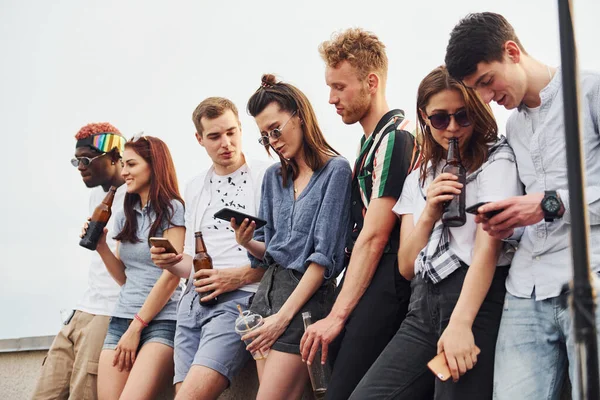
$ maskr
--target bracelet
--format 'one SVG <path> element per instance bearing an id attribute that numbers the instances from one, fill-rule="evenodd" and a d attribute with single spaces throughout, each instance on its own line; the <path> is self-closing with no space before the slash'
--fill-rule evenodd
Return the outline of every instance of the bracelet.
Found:
<path id="1" fill-rule="evenodd" d="M 148 327 L 148 323 L 147 323 L 137 314 L 135 314 L 134 318 L 140 322 L 144 327 Z"/>

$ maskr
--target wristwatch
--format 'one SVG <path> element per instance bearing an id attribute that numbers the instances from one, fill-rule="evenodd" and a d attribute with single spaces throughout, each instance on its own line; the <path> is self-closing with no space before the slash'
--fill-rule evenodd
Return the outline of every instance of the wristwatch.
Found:
<path id="1" fill-rule="evenodd" d="M 544 218 L 546 222 L 553 222 L 557 218 L 559 218 L 559 213 L 562 207 L 562 203 L 556 191 L 545 191 L 544 196 L 541 202 L 541 207 L 544 214 Z"/>

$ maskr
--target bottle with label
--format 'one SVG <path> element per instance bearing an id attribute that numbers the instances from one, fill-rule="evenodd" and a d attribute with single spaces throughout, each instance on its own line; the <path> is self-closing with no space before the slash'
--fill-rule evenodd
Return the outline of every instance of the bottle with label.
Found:
<path id="1" fill-rule="evenodd" d="M 204 269 L 213 269 L 213 264 L 212 259 L 208 253 L 204 242 L 203 237 L 201 232 L 195 232 L 195 255 L 193 259 L 193 264 L 195 272 Z M 211 306 L 217 304 L 218 300 L 217 298 L 205 302 L 201 301 L 202 298 L 213 293 L 212 292 L 205 292 L 201 294 L 199 299 L 202 306 Z"/>
<path id="2" fill-rule="evenodd" d="M 465 201 L 466 199 L 466 170 L 461 162 L 458 138 L 451 138 L 449 141 L 449 148 L 448 148 L 446 165 L 442 169 L 442 173 L 451 173 L 458 177 L 458 182 L 463 184 L 460 195 L 454 195 L 453 199 L 445 203 L 441 221 L 448 227 L 459 227 L 464 225 L 466 221 Z"/>
<path id="3" fill-rule="evenodd" d="M 325 365 L 321 364 L 321 359 L 322 355 L 321 348 L 319 348 L 315 355 L 314 359 L 311 365 L 307 365 L 311 383 L 316 399 L 323 399 L 327 390 L 328 383 L 331 377 L 331 371 L 327 362 Z M 312 323 L 310 312 L 303 312 L 302 315 L 305 331 Z"/>
<path id="4" fill-rule="evenodd" d="M 117 187 L 111 186 L 107 194 L 101 203 L 96 207 L 88 224 L 88 227 L 85 234 L 79 243 L 79 245 L 90 250 L 96 250 L 98 242 L 112 214 L 111 208 L 116 193 Z"/>

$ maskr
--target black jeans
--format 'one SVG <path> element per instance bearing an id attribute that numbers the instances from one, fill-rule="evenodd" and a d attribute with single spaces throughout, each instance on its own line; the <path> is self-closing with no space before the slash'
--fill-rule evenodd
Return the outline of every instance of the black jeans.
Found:
<path id="1" fill-rule="evenodd" d="M 397 333 L 352 394 L 351 399 L 397 399 L 416 400 L 433 398 L 437 400 L 491 399 L 493 390 L 493 372 L 495 348 L 505 294 L 505 282 L 508 272 L 508 267 L 497 267 L 491 286 L 477 315 L 472 328 L 476 345 L 481 349 L 476 366 L 461 377 L 457 384 L 450 379 L 443 383 L 429 371 L 426 365 L 437 353 L 437 342 L 448 323 L 461 291 L 468 267 L 464 265 L 448 277 L 436 285 L 418 276 L 413 279 L 411 299 L 407 316 Z"/>
<path id="2" fill-rule="evenodd" d="M 349 318 L 341 334 L 332 344 L 330 348 L 329 359 L 333 368 L 331 380 L 327 389 L 326 399 L 347 400 L 364 375 L 379 356 L 400 326 L 406 315 L 410 294 L 410 282 L 403 278 L 399 273 L 396 254 L 384 254 L 381 259 L 370 285 L 362 297 Z"/>

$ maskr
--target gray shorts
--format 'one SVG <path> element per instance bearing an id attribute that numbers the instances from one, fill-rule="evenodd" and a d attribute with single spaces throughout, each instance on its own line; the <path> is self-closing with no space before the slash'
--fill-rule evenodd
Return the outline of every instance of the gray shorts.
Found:
<path id="1" fill-rule="evenodd" d="M 284 268 L 277 264 L 272 264 L 265 272 L 251 306 L 250 310 L 266 318 L 278 312 L 297 286 L 303 275 L 298 271 Z M 304 332 L 304 326 L 301 314 L 307 311 L 311 311 L 311 318 L 313 323 L 327 316 L 333 305 L 335 297 L 335 278 L 324 283 L 302 307 L 292 320 L 284 332 L 271 347 L 273 350 L 300 355 L 299 345 Z"/>
<path id="2" fill-rule="evenodd" d="M 250 292 L 239 290 L 221 295 L 217 304 L 213 306 L 201 306 L 196 292 L 192 289 L 184 294 L 178 306 L 175 338 L 174 361 L 175 367 L 174 384 L 183 382 L 192 365 L 201 365 L 217 371 L 230 381 L 237 374 L 251 357 L 240 337 L 234 330 L 236 319 L 239 315 L 237 304 L 241 306 L 243 310 L 247 310 L 254 294 Z"/>

